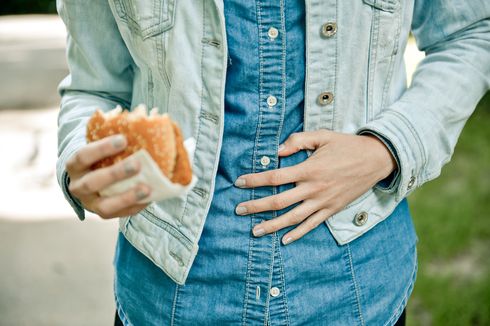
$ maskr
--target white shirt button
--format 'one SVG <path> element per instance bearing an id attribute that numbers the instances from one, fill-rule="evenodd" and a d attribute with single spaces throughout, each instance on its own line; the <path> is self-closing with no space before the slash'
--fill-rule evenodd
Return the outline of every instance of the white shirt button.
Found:
<path id="1" fill-rule="evenodd" d="M 272 39 L 278 38 L 277 37 L 279 33 L 279 31 L 274 27 L 270 27 L 268 31 L 268 36 Z"/>
<path id="2" fill-rule="evenodd" d="M 277 103 L 277 99 L 276 97 L 271 95 L 271 97 L 270 95 L 267 99 L 267 102 L 270 107 L 275 106 Z"/>
<path id="3" fill-rule="evenodd" d="M 279 288 L 275 287 L 272 287 L 270 290 L 270 295 L 273 297 L 277 297 L 280 293 L 280 292 Z"/>
<path id="4" fill-rule="evenodd" d="M 260 160 L 261 163 L 264 167 L 270 164 L 270 158 L 267 156 L 262 156 Z"/>

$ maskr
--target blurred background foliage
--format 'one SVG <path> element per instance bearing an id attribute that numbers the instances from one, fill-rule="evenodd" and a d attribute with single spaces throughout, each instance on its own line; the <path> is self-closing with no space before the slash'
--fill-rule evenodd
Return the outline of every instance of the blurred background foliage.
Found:
<path id="1" fill-rule="evenodd" d="M 439 177 L 425 184 L 410 195 L 408 199 L 419 240 L 418 246 L 419 268 L 414 290 L 407 309 L 408 324 L 412 326 L 419 325 L 490 325 L 490 164 L 490 93 L 487 93 L 463 129 L 450 162 L 445 165 Z"/>
<path id="2" fill-rule="evenodd" d="M 43 14 L 56 13 L 56 0 L 2 0 L 0 6 L 0 15 L 25 14 L 32 14 L 36 13 Z"/>

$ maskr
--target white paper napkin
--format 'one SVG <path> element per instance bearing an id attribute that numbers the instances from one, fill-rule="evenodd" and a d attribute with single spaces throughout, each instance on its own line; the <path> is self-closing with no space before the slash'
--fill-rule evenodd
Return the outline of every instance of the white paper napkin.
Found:
<path id="1" fill-rule="evenodd" d="M 138 174 L 110 185 L 99 192 L 101 196 L 110 196 L 122 193 L 134 187 L 139 183 L 143 183 L 147 185 L 152 189 L 150 196 L 138 202 L 139 204 L 148 203 L 154 201 L 158 201 L 183 195 L 193 188 L 193 187 L 199 179 L 193 174 L 192 179 L 188 185 L 184 186 L 178 183 L 172 183 L 168 177 L 163 174 L 156 163 L 145 149 L 141 149 L 124 159 L 134 159 L 141 163 L 141 169 Z M 192 163 L 196 144 L 193 136 L 184 141 L 184 146 L 189 156 Z"/>

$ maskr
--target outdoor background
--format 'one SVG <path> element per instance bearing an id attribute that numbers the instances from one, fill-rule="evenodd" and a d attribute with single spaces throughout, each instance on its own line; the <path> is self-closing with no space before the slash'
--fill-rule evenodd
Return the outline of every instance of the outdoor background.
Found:
<path id="1" fill-rule="evenodd" d="M 11 0 L 0 4 L 0 154 L 0 178 L 2 185 L 0 192 L 0 325 L 111 325 L 113 321 L 112 268 L 113 251 L 117 232 L 116 221 L 104 221 L 89 213 L 86 221 L 80 222 L 64 199 L 56 182 L 55 167 L 57 155 L 56 122 L 59 102 L 56 86 L 67 73 L 64 50 L 65 40 L 64 24 L 54 15 L 32 15 L 12 16 L 12 14 L 55 13 L 55 1 Z M 490 325 L 490 94 L 486 95 L 463 130 L 452 159 L 444 168 L 440 177 L 424 185 L 409 196 L 409 202 L 419 238 L 419 270 L 414 292 L 408 304 L 408 325 Z M 423 57 L 411 39 L 406 53 L 407 69 L 410 75 Z"/>

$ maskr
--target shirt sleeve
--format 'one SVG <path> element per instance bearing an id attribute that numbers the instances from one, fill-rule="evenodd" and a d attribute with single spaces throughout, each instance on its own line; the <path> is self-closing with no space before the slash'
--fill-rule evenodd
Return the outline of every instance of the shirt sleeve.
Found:
<path id="1" fill-rule="evenodd" d="M 56 165 L 57 179 L 65 198 L 69 203 L 80 220 L 85 219 L 85 212 L 81 202 L 69 192 L 68 187 L 70 180 L 65 168 L 67 160 L 78 150 L 86 144 L 85 134 L 87 120 L 97 108 L 107 111 L 118 105 L 129 108 L 132 94 L 133 68 L 133 61 L 120 34 L 109 6 L 108 1 L 90 0 L 79 1 L 75 0 L 57 0 L 57 10 L 67 29 L 67 58 L 70 74 L 58 85 L 58 91 L 61 97 L 60 110 L 58 116 L 58 157 Z"/>
<path id="2" fill-rule="evenodd" d="M 413 76 L 411 85 L 397 101 L 381 111 L 379 115 L 359 128 L 355 133 L 359 134 L 369 131 L 379 134 L 388 140 L 398 159 L 399 175 L 394 188 L 396 199 L 400 200 L 422 184 L 439 176 L 442 168 L 450 160 L 460 134 L 464 125 L 476 107 L 479 101 L 490 87 L 490 0 L 476 0 L 469 2 L 462 2 L 458 0 L 416 0 L 412 25 L 412 31 L 416 39 L 418 48 L 426 54 L 425 58 L 420 62 Z"/>

